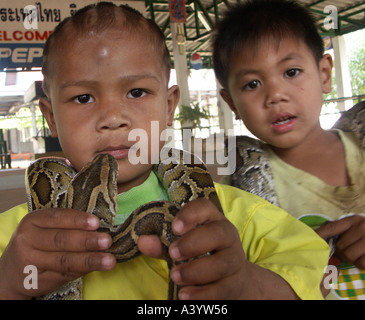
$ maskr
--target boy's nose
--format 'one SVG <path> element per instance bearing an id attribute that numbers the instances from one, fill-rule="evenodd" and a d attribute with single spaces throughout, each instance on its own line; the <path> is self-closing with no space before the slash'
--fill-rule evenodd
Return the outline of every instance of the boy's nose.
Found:
<path id="1" fill-rule="evenodd" d="M 266 107 L 271 107 L 283 101 L 287 100 L 286 94 L 285 94 L 284 90 L 284 86 L 279 83 L 274 83 L 276 84 L 271 84 L 267 86 L 267 90 L 266 103 L 265 102 Z"/>
<path id="2" fill-rule="evenodd" d="M 118 103 L 111 103 L 106 105 L 105 105 L 100 108 L 99 118 L 97 122 L 97 130 L 114 130 L 120 128 L 126 128 L 130 127 L 130 122 L 122 105 Z"/>

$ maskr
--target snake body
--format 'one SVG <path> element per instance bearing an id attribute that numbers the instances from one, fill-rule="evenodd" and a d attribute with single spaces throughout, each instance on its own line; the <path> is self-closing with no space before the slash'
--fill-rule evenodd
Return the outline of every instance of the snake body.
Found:
<path id="1" fill-rule="evenodd" d="M 73 169 L 67 159 L 59 158 L 42 158 L 35 161 L 26 170 L 26 186 L 29 211 L 45 208 L 71 208 L 94 214 L 100 219 L 100 227 L 98 231 L 110 233 L 112 240 L 112 246 L 106 251 L 114 254 L 118 262 L 124 262 L 132 259 L 140 255 L 137 245 L 138 238 L 142 235 L 158 234 L 164 247 L 166 261 L 170 270 L 175 264 L 168 255 L 168 246 L 178 238 L 172 233 L 171 224 L 174 218 L 181 208 L 188 202 L 198 198 L 207 198 L 215 204 L 219 211 L 223 213 L 213 182 L 205 165 L 191 154 L 180 150 L 170 149 L 169 152 L 165 152 L 166 158 L 161 160 L 159 164 L 153 166 L 153 170 L 161 183 L 167 191 L 170 201 L 154 201 L 141 206 L 131 213 L 127 220 L 119 226 L 114 226 L 114 220 L 117 209 L 117 185 L 118 165 L 116 160 L 108 154 L 99 155 L 79 172 Z M 82 299 L 82 278 L 78 278 L 63 285 L 54 292 L 44 295 L 40 299 Z M 170 279 L 168 297 L 170 299 L 177 299 L 178 288 Z"/>

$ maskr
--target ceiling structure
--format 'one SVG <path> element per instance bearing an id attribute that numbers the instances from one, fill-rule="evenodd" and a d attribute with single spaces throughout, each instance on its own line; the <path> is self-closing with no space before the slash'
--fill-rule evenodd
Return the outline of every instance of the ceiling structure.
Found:
<path id="1" fill-rule="evenodd" d="M 24 104 L 24 96 L 22 95 L 11 95 L 9 96 L 1 96 L 0 99 L 0 117 L 3 116 L 12 115 L 19 110 L 15 107 Z"/>
<path id="2" fill-rule="evenodd" d="M 238 2 L 235 0 L 185 0 L 186 10 L 186 23 L 182 25 L 185 38 L 185 50 L 188 60 L 193 53 L 198 53 L 203 59 L 203 68 L 212 68 L 211 57 L 211 32 L 215 23 L 230 4 Z M 356 1 L 354 0 L 301 0 L 301 2 L 311 10 L 316 18 L 318 23 L 318 28 L 321 34 L 334 36 L 341 35 L 365 28 L 365 0 Z M 146 13 L 148 17 L 155 21 L 160 27 L 166 37 L 168 47 L 172 54 L 172 39 L 170 27 L 170 21 L 168 0 L 145 0 Z M 24 103 L 22 96 L 0 97 L 0 117 L 16 113 L 16 107 Z M 334 6 L 337 11 L 338 19 L 338 28 L 328 31 L 324 27 L 324 22 L 330 13 L 325 13 L 325 8 L 329 6 Z"/>
<path id="3" fill-rule="evenodd" d="M 238 2 L 235 0 L 185 0 L 186 10 L 186 23 L 184 24 L 185 44 L 185 48 L 188 58 L 195 52 L 202 56 L 205 68 L 211 68 L 211 48 L 210 37 L 211 31 L 215 23 L 230 4 Z M 341 35 L 365 28 L 365 1 L 345 0 L 301 0 L 300 2 L 309 8 L 313 13 L 317 21 L 319 31 L 323 36 L 327 35 L 332 36 Z M 172 53 L 172 41 L 170 28 L 170 24 L 168 0 L 145 0 L 147 15 L 157 23 L 163 31 L 167 39 L 168 47 Z M 329 15 L 336 14 L 333 10 L 337 10 L 338 23 L 337 29 L 327 30 L 324 27 L 324 22 Z"/>

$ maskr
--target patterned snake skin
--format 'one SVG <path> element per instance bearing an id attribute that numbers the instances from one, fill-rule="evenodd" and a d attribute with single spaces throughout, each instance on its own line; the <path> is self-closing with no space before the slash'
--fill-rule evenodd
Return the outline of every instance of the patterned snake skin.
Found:
<path id="1" fill-rule="evenodd" d="M 158 165 L 153 166 L 153 170 L 168 193 L 170 201 L 156 201 L 145 204 L 135 210 L 122 225 L 114 226 L 114 220 L 117 209 L 117 182 L 118 166 L 117 162 L 112 156 L 105 154 L 97 156 L 94 161 L 87 165 L 78 173 L 72 168 L 67 160 L 62 158 L 46 158 L 38 159 L 27 168 L 26 177 L 26 186 L 28 197 L 28 205 L 30 211 L 43 208 L 60 207 L 71 208 L 91 213 L 99 217 L 101 221 L 98 231 L 110 233 L 113 241 L 112 246 L 106 251 L 114 254 L 118 262 L 124 262 L 137 257 L 140 253 L 136 244 L 140 235 L 158 234 L 165 249 L 165 256 L 170 270 L 175 265 L 168 255 L 168 246 L 178 238 L 171 232 L 171 224 L 178 211 L 188 202 L 198 198 L 205 198 L 211 200 L 218 210 L 223 213 L 212 179 L 205 165 L 192 154 L 171 148 L 169 152 L 160 152 L 165 156 Z M 46 300 L 82 299 L 82 277 L 63 285 L 55 291 L 39 298 Z M 170 279 L 168 297 L 170 299 L 177 299 L 178 288 Z"/>

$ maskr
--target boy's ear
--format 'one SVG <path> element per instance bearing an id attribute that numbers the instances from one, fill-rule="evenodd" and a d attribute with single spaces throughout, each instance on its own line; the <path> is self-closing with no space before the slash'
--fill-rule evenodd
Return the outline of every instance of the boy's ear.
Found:
<path id="1" fill-rule="evenodd" d="M 228 105 L 233 112 L 234 112 L 236 120 L 240 119 L 239 115 L 232 99 L 231 96 L 227 90 L 223 89 L 221 89 L 220 92 L 220 94 L 223 99 Z"/>
<path id="2" fill-rule="evenodd" d="M 177 85 L 173 85 L 173 86 L 169 88 L 167 93 L 168 97 L 168 120 L 167 124 L 168 126 L 172 126 L 174 117 L 175 110 L 177 106 L 178 102 L 180 98 L 180 90 L 178 86 Z"/>
<path id="3" fill-rule="evenodd" d="M 58 135 L 55 122 L 54 117 L 52 106 L 50 101 L 46 98 L 42 97 L 39 101 L 39 104 L 41 111 L 46 119 L 47 122 L 52 134 L 52 137 L 57 137 Z"/>
<path id="4" fill-rule="evenodd" d="M 319 69 L 321 78 L 322 86 L 322 92 L 325 93 L 330 93 L 332 90 L 332 73 L 333 63 L 332 56 L 329 54 L 325 54 L 320 61 L 319 65 Z"/>

